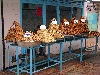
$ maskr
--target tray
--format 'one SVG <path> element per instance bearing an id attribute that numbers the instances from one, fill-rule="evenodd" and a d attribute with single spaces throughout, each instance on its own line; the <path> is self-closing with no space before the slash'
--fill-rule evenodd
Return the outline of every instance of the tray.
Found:
<path id="1" fill-rule="evenodd" d="M 18 46 L 20 47 L 24 47 L 28 48 L 31 47 L 40 46 L 41 44 L 41 42 L 30 42 L 20 41 L 22 42 L 17 42 Z"/>
<path id="2" fill-rule="evenodd" d="M 75 36 L 73 35 L 65 35 L 64 38 L 73 38 Z"/>
<path id="3" fill-rule="evenodd" d="M 70 41 L 74 40 L 74 36 L 72 35 L 65 35 L 65 41 Z"/>
<path id="4" fill-rule="evenodd" d="M 64 42 L 64 38 L 58 38 L 57 40 L 56 38 L 56 43 Z"/>
<path id="5" fill-rule="evenodd" d="M 17 42 L 7 41 L 5 42 L 9 44 L 12 46 L 18 46 Z"/>
<path id="6" fill-rule="evenodd" d="M 81 34 L 76 34 L 78 35 L 74 35 L 74 37 L 82 38 L 84 36 Z"/>
<path id="7" fill-rule="evenodd" d="M 41 44 L 42 46 L 51 45 L 55 43 L 56 42 L 52 42 L 44 43 L 46 42 L 41 42 Z"/>
<path id="8" fill-rule="evenodd" d="M 88 32 L 84 32 L 80 34 L 84 35 L 88 35 L 90 33 Z"/>

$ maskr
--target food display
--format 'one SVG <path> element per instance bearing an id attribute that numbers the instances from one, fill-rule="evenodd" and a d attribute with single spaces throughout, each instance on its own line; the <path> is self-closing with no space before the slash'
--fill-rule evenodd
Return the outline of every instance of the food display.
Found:
<path id="1" fill-rule="evenodd" d="M 64 18 L 61 22 L 60 25 L 58 25 L 56 19 L 54 18 L 52 19 L 50 24 L 47 30 L 45 25 L 41 25 L 40 28 L 41 29 L 37 31 L 37 34 L 33 33 L 35 32 L 28 32 L 27 30 L 25 34 L 23 31 L 23 30 L 18 22 L 14 21 L 13 24 L 8 31 L 7 36 L 6 35 L 5 40 L 9 41 L 10 42 L 24 41 L 27 42 L 35 42 L 39 41 L 47 43 L 51 42 L 55 42 L 57 40 L 61 38 L 64 38 L 64 36 L 69 35 L 76 35 L 85 33 L 89 32 L 89 30 L 86 20 L 85 21 L 84 17 L 82 17 L 78 20 L 76 20 L 75 16 L 69 23 L 68 20 Z M 91 31 L 88 36 L 100 36 L 100 33 L 96 31 Z M 15 27 L 12 27 L 13 26 Z"/>
<path id="2" fill-rule="evenodd" d="M 22 38 L 22 41 L 29 42 L 34 42 L 33 37 L 34 36 L 33 32 L 29 31 L 31 32 L 26 31 L 25 35 L 24 33 L 24 38 Z"/>
<path id="3" fill-rule="evenodd" d="M 8 31 L 7 36 L 6 35 L 5 40 L 10 41 L 8 42 L 12 42 L 21 41 L 24 37 L 24 33 L 19 23 L 15 21 L 14 20 L 13 24 Z M 13 26 L 15 27 L 12 27 Z"/>
<path id="4" fill-rule="evenodd" d="M 84 17 L 81 17 L 79 21 L 79 24 L 81 28 L 80 31 L 81 29 L 81 33 L 83 33 L 90 32 L 88 27 L 87 22 Z"/>
<path id="5" fill-rule="evenodd" d="M 48 31 L 52 37 L 53 36 L 55 39 L 60 38 L 64 38 L 63 31 L 59 29 L 59 25 L 57 23 L 56 19 L 54 17 L 51 21 L 51 22 L 48 28 Z"/>
<path id="6" fill-rule="evenodd" d="M 41 40 L 38 34 L 34 34 L 32 38 L 34 41 L 41 41 Z"/>
<path id="7" fill-rule="evenodd" d="M 68 33 L 69 29 L 68 31 L 69 27 L 69 21 L 68 23 L 67 19 L 64 18 L 61 22 L 59 28 L 63 33 L 64 35 L 68 34 Z"/>
<path id="8" fill-rule="evenodd" d="M 88 36 L 92 37 L 95 36 L 100 36 L 100 33 L 96 31 L 91 31 Z"/>
<path id="9" fill-rule="evenodd" d="M 41 29 L 39 30 L 38 30 L 36 35 L 39 36 L 40 40 L 41 41 L 47 43 L 51 42 L 55 42 L 56 41 L 54 37 L 49 33 L 47 29 Z"/>
<path id="10" fill-rule="evenodd" d="M 73 19 L 72 17 L 72 21 L 71 19 L 70 23 L 65 19 L 62 20 L 60 26 L 61 31 L 62 30 L 65 35 L 75 35 L 84 33 L 89 32 L 89 28 L 88 27 L 85 19 L 83 18 L 85 17 L 81 17 L 80 20 L 76 20 L 75 16 Z"/>

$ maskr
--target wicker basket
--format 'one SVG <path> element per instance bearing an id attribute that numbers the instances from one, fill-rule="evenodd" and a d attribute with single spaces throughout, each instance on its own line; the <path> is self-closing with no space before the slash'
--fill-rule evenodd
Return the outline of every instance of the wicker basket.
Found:
<path id="1" fill-rule="evenodd" d="M 17 42 L 18 46 L 21 47 L 29 48 L 30 47 L 40 46 L 41 44 L 41 42 L 30 42 L 20 41 L 22 42 Z"/>

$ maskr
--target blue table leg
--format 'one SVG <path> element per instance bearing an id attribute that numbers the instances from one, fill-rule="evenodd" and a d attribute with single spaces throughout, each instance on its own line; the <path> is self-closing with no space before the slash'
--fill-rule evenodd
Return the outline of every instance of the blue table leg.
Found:
<path id="1" fill-rule="evenodd" d="M 48 45 L 48 65 L 49 67 L 50 57 L 50 45 Z"/>
<path id="2" fill-rule="evenodd" d="M 35 64 L 36 60 L 36 56 L 35 51 L 36 51 L 34 47 L 33 49 L 33 53 L 34 59 L 34 73 L 36 70 L 36 65 Z"/>
<path id="3" fill-rule="evenodd" d="M 8 45 L 8 67 L 11 67 L 10 66 L 10 49 Z M 10 68 L 8 68 L 8 69 L 9 69 Z M 10 74 L 10 73 L 9 72 L 9 74 Z"/>
<path id="4" fill-rule="evenodd" d="M 86 37 L 85 39 L 85 50 L 86 48 Z"/>
<path id="5" fill-rule="evenodd" d="M 25 61 L 26 61 L 25 65 L 27 65 L 28 56 L 27 55 L 27 49 L 25 47 L 26 55 Z"/>
<path id="6" fill-rule="evenodd" d="M 82 47 L 83 39 L 81 39 L 81 44 L 80 49 L 81 47 L 80 52 L 80 62 L 82 62 L 82 55 L 83 57 L 82 52 Z"/>
<path id="7" fill-rule="evenodd" d="M 71 56 L 71 47 L 72 43 L 70 41 L 69 52 L 68 57 L 70 60 Z"/>
<path id="8" fill-rule="evenodd" d="M 60 42 L 60 71 L 62 71 L 62 54 L 63 46 L 63 42 Z"/>
<path id="9" fill-rule="evenodd" d="M 24 54 L 26 54 L 26 48 L 24 48 Z"/>
<path id="10" fill-rule="evenodd" d="M 95 50 L 95 55 L 96 55 L 98 44 L 98 37 L 96 37 L 96 41 Z"/>
<path id="11" fill-rule="evenodd" d="M 30 48 L 30 75 L 32 75 L 32 48 Z"/>
<path id="12" fill-rule="evenodd" d="M 19 75 L 19 62 L 18 51 L 18 46 L 16 46 L 16 58 L 17 70 L 17 75 Z"/>
<path id="13" fill-rule="evenodd" d="M 21 48 L 21 54 L 24 54 L 24 48 Z"/>

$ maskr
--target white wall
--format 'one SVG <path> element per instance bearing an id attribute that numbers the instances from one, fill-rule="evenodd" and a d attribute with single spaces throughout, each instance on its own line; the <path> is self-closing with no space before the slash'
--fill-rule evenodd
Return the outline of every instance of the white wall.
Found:
<path id="1" fill-rule="evenodd" d="M 0 70 L 2 70 L 3 66 L 3 52 L 2 39 L 2 23 L 1 14 L 0 17 L 0 35 L 1 33 L 0 40 Z M 0 9 L 1 7 L 1 0 L 0 1 Z M 0 15 L 1 13 L 1 8 L 0 10 Z"/>
<path id="2" fill-rule="evenodd" d="M 14 20 L 15 20 L 20 23 L 20 0 L 2 0 L 5 1 L 3 3 L 4 7 L 3 5 L 4 11 L 4 26 L 5 30 L 4 28 L 4 34 L 5 32 L 4 36 L 6 36 L 8 31 Z M 7 46 L 9 45 L 5 44 L 6 49 L 5 52 L 6 52 L 5 55 L 6 55 L 5 58 L 5 63 L 6 61 L 5 65 L 7 68 L 8 64 L 8 61 L 7 63 L 8 59 L 8 51 Z M 11 48 L 11 53 L 10 51 L 11 55 L 13 55 L 14 50 L 15 49 Z"/>

